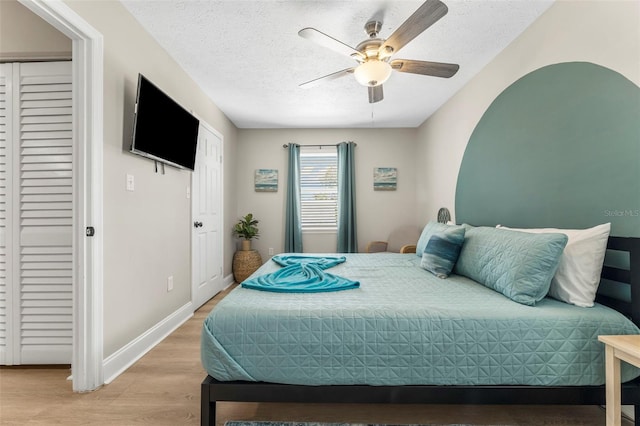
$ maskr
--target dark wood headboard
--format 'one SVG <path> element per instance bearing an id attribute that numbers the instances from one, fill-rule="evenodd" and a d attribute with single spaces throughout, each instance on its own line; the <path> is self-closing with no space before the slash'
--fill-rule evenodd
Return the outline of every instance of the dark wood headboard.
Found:
<path id="1" fill-rule="evenodd" d="M 597 302 L 611 307 L 628 316 L 636 325 L 640 327 L 640 238 L 628 237 L 609 237 L 607 249 L 610 250 L 629 252 L 629 270 L 604 265 L 601 277 L 605 279 L 625 284 L 630 286 L 630 301 L 626 300 L 622 300 L 602 294 L 598 294 L 596 298 Z"/>

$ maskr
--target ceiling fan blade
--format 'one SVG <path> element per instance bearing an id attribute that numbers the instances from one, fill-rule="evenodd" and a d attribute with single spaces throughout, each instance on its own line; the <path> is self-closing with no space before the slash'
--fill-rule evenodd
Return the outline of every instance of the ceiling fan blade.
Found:
<path id="1" fill-rule="evenodd" d="M 404 22 L 390 36 L 379 49 L 379 55 L 382 57 L 388 57 L 397 52 L 408 43 L 444 16 L 448 11 L 447 5 L 438 0 L 427 0 Z"/>
<path id="2" fill-rule="evenodd" d="M 365 59 L 362 53 L 334 38 L 313 28 L 304 28 L 298 32 L 298 35 L 336 52 L 348 56 L 352 57 L 357 60 L 363 60 Z"/>
<path id="3" fill-rule="evenodd" d="M 424 61 L 412 60 L 398 59 L 390 62 L 391 67 L 396 71 L 417 74 L 440 77 L 449 78 L 456 74 L 459 69 L 459 64 L 454 64 Z"/>
<path id="4" fill-rule="evenodd" d="M 379 102 L 383 100 L 383 86 L 381 85 L 380 85 L 372 87 L 368 87 L 369 103 L 374 103 Z"/>
<path id="5" fill-rule="evenodd" d="M 352 67 L 335 72 L 306 82 L 299 85 L 299 87 L 304 88 L 308 88 L 313 87 L 317 85 L 326 81 L 334 80 L 341 77 L 354 72 L 355 68 Z"/>

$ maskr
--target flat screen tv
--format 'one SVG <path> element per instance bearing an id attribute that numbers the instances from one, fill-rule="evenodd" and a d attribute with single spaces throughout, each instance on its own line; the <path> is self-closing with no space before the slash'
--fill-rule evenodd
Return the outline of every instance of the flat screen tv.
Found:
<path id="1" fill-rule="evenodd" d="M 133 133 L 133 139 L 130 152 L 183 169 L 194 170 L 199 120 L 191 114 L 141 74 L 139 74 L 138 81 Z"/>

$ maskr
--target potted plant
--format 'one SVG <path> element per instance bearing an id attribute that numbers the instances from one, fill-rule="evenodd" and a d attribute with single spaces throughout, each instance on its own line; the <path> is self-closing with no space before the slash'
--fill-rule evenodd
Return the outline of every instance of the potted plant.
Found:
<path id="1" fill-rule="evenodd" d="M 242 244 L 242 250 L 244 251 L 251 250 L 251 239 L 258 239 L 259 231 L 258 227 L 256 225 L 260 222 L 253 217 L 252 213 L 248 213 L 248 214 L 241 218 L 235 225 L 233 229 L 233 235 L 243 239 Z"/>

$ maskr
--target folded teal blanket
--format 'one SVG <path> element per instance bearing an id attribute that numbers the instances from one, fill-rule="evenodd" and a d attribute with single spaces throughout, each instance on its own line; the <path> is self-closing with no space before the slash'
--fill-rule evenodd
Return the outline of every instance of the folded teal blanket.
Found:
<path id="1" fill-rule="evenodd" d="M 324 292 L 344 290 L 358 288 L 360 283 L 323 271 L 346 261 L 346 257 L 342 256 L 313 256 L 291 255 L 278 255 L 271 259 L 284 268 L 275 272 L 246 280 L 241 284 L 243 288 L 275 292 L 301 293 Z"/>

